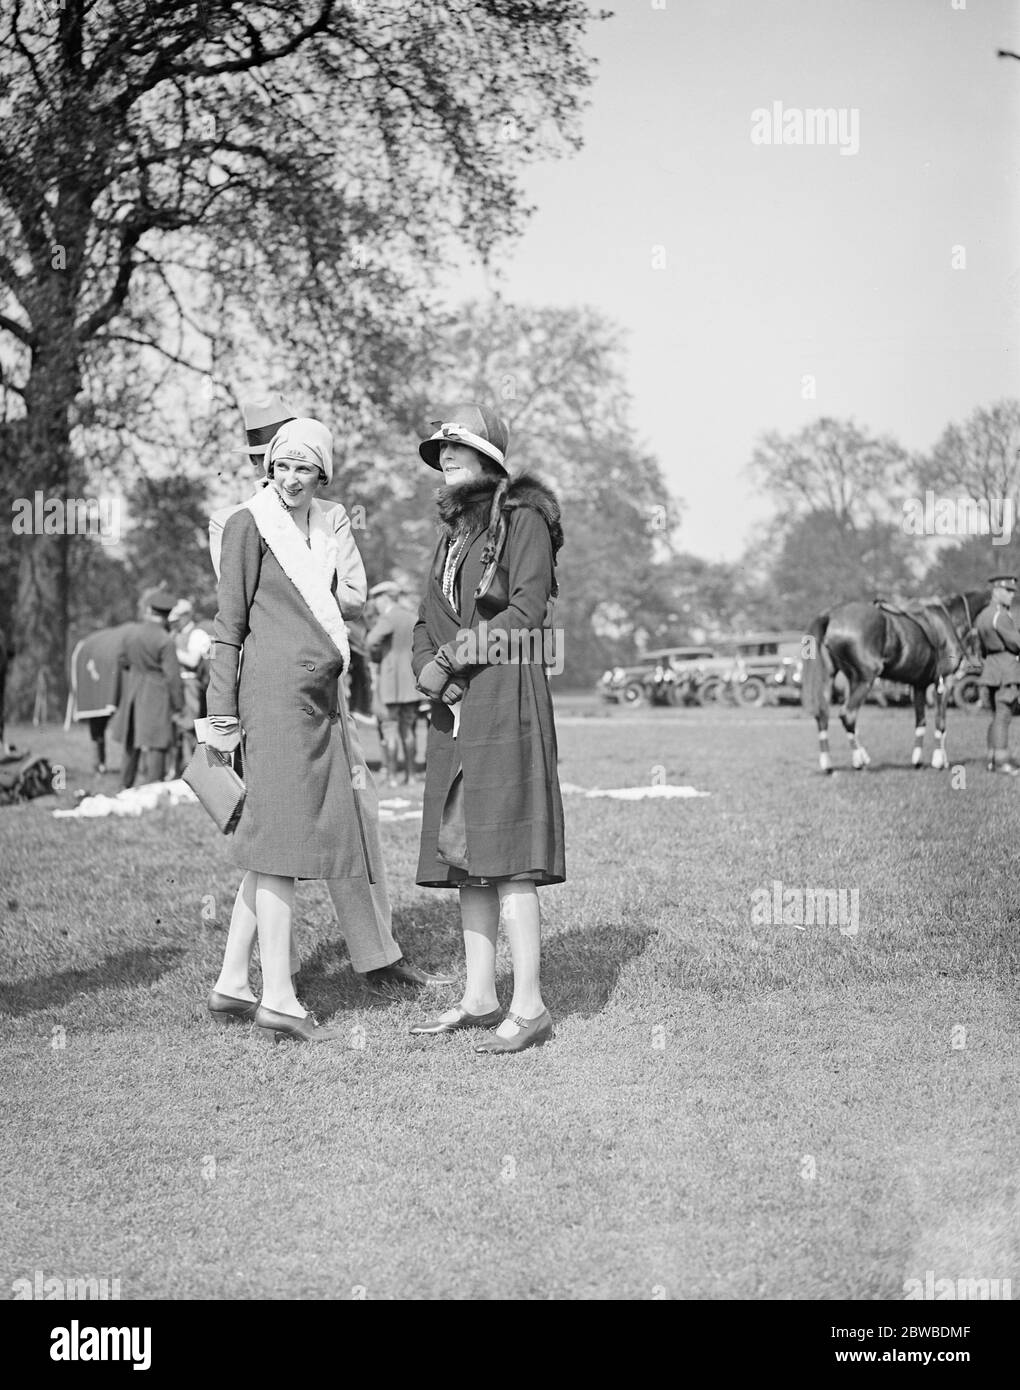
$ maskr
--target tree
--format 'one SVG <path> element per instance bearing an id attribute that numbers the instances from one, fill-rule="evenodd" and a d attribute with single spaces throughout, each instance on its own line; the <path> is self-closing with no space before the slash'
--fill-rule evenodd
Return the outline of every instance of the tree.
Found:
<path id="1" fill-rule="evenodd" d="M 68 495 L 89 480 L 89 462 L 156 439 L 168 455 L 218 438 L 211 406 L 229 396 L 223 382 L 241 363 L 272 384 L 328 389 L 335 410 L 362 424 L 402 377 L 432 283 L 459 241 L 487 259 L 526 219 L 517 180 L 524 162 L 576 148 L 579 98 L 591 75 L 581 44 L 591 14 L 582 0 L 458 0 L 409 6 L 396 0 L 253 0 L 242 7 L 230 0 L 125 0 L 112 7 L 76 0 L 28 5 L 15 0 L 0 17 L 0 444 L 6 495 Z M 62 680 L 70 607 L 73 537 L 26 536 L 18 554 L 18 658 Z M 124 420 L 121 387 L 132 378 L 144 384 L 135 418 Z"/>
<path id="2" fill-rule="evenodd" d="M 788 438 L 774 431 L 765 434 L 754 450 L 751 468 L 758 482 L 780 507 L 780 523 L 791 526 L 807 512 L 829 515 L 840 529 L 850 532 L 901 515 L 898 502 L 909 474 L 907 453 L 892 437 L 867 435 L 854 422 L 822 417 Z"/>
<path id="3" fill-rule="evenodd" d="M 402 456 L 413 470 L 419 433 L 448 406 L 463 398 L 490 401 L 507 419 L 511 433 L 509 468 L 533 470 L 555 488 L 564 512 L 565 541 L 557 571 L 561 594 L 556 610 L 556 626 L 564 631 L 564 685 L 586 684 L 615 659 L 622 644 L 633 650 L 634 632 L 654 621 L 667 597 L 661 581 L 662 564 L 672 553 L 672 534 L 679 516 L 679 502 L 670 494 L 657 461 L 642 445 L 632 426 L 619 327 L 589 308 L 522 308 L 495 299 L 468 305 L 436 327 L 434 340 L 407 397 L 419 420 L 419 432 L 404 443 Z M 436 532 L 430 523 L 413 538 L 418 555 L 431 556 Z M 421 481 L 412 504 L 422 506 Z M 439 479 L 434 476 L 424 484 L 428 494 Z"/>
<path id="4" fill-rule="evenodd" d="M 942 547 L 927 569 L 921 586 L 924 593 L 943 595 L 983 589 L 992 575 L 1004 573 L 1020 574 L 1020 535 L 1014 534 L 1007 545 L 992 545 L 987 537 L 971 537 L 955 545 Z"/>
<path id="5" fill-rule="evenodd" d="M 915 462 L 915 475 L 919 490 L 931 489 L 937 494 L 949 497 L 965 496 L 976 501 L 1012 500 L 1015 513 L 1020 505 L 1020 400 L 1005 399 L 989 407 L 978 408 L 960 425 L 948 425 L 929 454 L 920 456 Z"/>
<path id="6" fill-rule="evenodd" d="M 889 599 L 906 598 L 917 588 L 913 545 L 897 526 L 876 520 L 852 530 L 831 513 L 813 512 L 797 518 L 786 530 L 780 551 L 770 568 L 767 590 L 776 596 L 776 619 L 781 627 L 804 627 L 819 613 L 842 599 L 882 596 Z"/>
<path id="7" fill-rule="evenodd" d="M 903 497 L 911 474 L 907 452 L 892 437 L 871 435 L 849 420 L 819 418 L 791 437 L 767 433 L 754 450 L 751 471 L 780 508 L 775 524 L 778 543 L 776 556 L 769 564 L 764 592 L 773 595 L 775 619 L 783 627 L 801 626 L 838 599 L 876 594 L 905 594 L 914 588 L 918 548 L 903 528 Z"/>

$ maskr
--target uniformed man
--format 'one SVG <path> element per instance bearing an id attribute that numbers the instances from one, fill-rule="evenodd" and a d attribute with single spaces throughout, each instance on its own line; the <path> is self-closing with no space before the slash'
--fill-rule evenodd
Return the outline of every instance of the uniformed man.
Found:
<path id="1" fill-rule="evenodd" d="M 208 664 L 212 650 L 212 640 L 208 632 L 199 627 L 194 620 L 194 608 L 190 599 L 180 599 L 170 612 L 169 622 L 177 653 L 184 694 L 184 710 L 179 720 L 175 748 L 175 777 L 180 777 L 195 750 L 195 719 L 205 717 L 205 690 L 208 683 Z"/>
<path id="2" fill-rule="evenodd" d="M 991 602 L 976 618 L 975 629 L 981 643 L 984 662 L 979 681 L 987 687 L 993 714 L 987 737 L 989 770 L 1013 775 L 1020 773 L 1020 767 L 1013 762 L 1009 750 L 1009 724 L 1020 697 L 1020 635 L 1009 608 L 1020 583 L 1015 575 L 997 575 L 988 579 L 992 589 Z"/>
<path id="3" fill-rule="evenodd" d="M 173 747 L 176 718 L 183 709 L 184 699 L 175 646 L 167 629 L 169 616 L 176 599 L 162 588 L 148 590 L 142 599 L 143 619 L 122 629 L 118 662 L 126 674 L 111 733 L 124 747 L 122 789 L 133 787 L 141 755 L 143 783 L 158 782 L 163 779 L 168 751 Z"/>

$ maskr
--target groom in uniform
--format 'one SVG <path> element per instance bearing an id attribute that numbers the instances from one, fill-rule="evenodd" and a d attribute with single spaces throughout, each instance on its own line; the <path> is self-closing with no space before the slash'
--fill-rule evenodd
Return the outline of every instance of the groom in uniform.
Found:
<path id="1" fill-rule="evenodd" d="M 429 974 L 406 959 L 392 936 L 392 911 L 384 878 L 374 883 L 366 877 L 325 881 L 340 928 L 348 944 L 352 966 L 372 993 L 381 993 L 386 985 L 448 985 L 457 977 Z M 342 503 L 321 499 L 331 519 L 339 551 L 337 596 L 343 618 L 360 615 L 367 596 L 367 581 L 362 558 L 353 537 L 350 520 Z M 300 415 L 279 393 L 271 393 L 263 399 L 241 403 L 248 443 L 236 453 L 247 453 L 254 468 L 259 489 L 269 481 L 262 474 L 265 453 L 280 427 Z M 378 800 L 353 719 L 347 718 L 352 761 L 362 773 L 359 795 L 365 812 L 366 831 L 378 839 Z M 255 916 L 244 903 L 247 873 L 238 889 L 229 929 L 254 943 L 256 931 Z M 209 530 L 211 559 L 218 579 L 223 530 L 227 519 L 247 503 L 241 503 L 219 509 L 210 516 Z M 383 863 L 378 843 L 373 845 L 372 862 Z M 298 963 L 292 960 L 292 973 L 297 973 Z"/>
<path id="2" fill-rule="evenodd" d="M 1015 575 L 995 575 L 988 580 L 992 590 L 990 603 L 978 616 L 974 624 L 984 659 L 979 682 L 987 688 L 993 715 L 987 734 L 988 764 L 989 771 L 1013 775 L 1020 773 L 1020 767 L 1013 762 L 1009 749 L 1009 726 L 1020 696 L 1020 636 L 1010 610 L 1020 582 Z"/>

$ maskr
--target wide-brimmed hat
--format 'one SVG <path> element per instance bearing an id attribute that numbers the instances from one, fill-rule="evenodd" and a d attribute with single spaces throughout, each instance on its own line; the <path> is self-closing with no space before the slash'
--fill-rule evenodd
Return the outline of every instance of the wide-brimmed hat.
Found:
<path id="1" fill-rule="evenodd" d="M 170 612 L 170 621 L 177 621 L 186 615 L 193 615 L 194 610 L 193 603 L 185 597 L 176 602 Z"/>
<path id="2" fill-rule="evenodd" d="M 282 458 L 314 465 L 323 471 L 327 483 L 332 480 L 333 466 L 332 458 L 333 438 L 331 431 L 320 421 L 307 417 L 298 417 L 282 425 L 271 441 L 265 457 L 266 471 Z"/>
<path id="3" fill-rule="evenodd" d="M 298 417 L 298 412 L 277 392 L 272 392 L 258 400 L 241 402 L 241 407 L 248 443 L 245 447 L 232 450 L 231 452 L 264 455 L 271 441 L 282 424 Z"/>
<path id="4" fill-rule="evenodd" d="M 1015 593 L 1020 587 L 1020 579 L 1014 575 L 998 575 L 990 577 L 987 581 L 989 585 L 1003 588 Z"/>
<path id="5" fill-rule="evenodd" d="M 509 440 L 509 430 L 505 421 L 492 408 L 473 402 L 459 403 L 442 414 L 442 418 L 431 422 L 434 433 L 419 445 L 419 456 L 433 469 L 441 469 L 439 457 L 442 444 L 447 441 L 468 445 L 495 462 L 504 472 Z"/>
<path id="6" fill-rule="evenodd" d="M 143 594 L 142 601 L 144 607 L 167 615 L 173 610 L 176 600 L 164 587 L 150 588 Z"/>

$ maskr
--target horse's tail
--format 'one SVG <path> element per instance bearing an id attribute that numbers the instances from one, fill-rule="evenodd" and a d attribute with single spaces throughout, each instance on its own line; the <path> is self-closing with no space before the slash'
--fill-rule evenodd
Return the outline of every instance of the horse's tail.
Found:
<path id="1" fill-rule="evenodd" d="M 803 708 L 816 717 L 827 712 L 827 686 L 832 674 L 832 664 L 824 644 L 830 617 L 829 613 L 823 613 L 814 619 L 804 637 L 803 646 L 801 695 Z"/>

